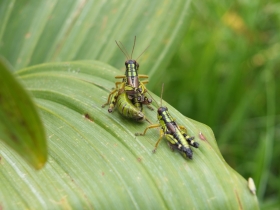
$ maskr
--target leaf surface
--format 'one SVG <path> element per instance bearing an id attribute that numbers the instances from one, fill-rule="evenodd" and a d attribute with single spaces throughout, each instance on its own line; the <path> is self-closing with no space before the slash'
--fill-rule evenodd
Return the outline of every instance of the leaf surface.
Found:
<path id="1" fill-rule="evenodd" d="M 219 151 L 211 129 L 205 125 L 183 116 L 171 106 L 163 101 L 178 124 L 183 125 L 188 129 L 188 133 L 200 144 L 200 149 L 193 149 L 194 153 L 193 160 L 184 159 L 178 152 L 172 152 L 166 143 L 166 139 L 162 140 L 155 155 L 152 151 L 159 136 L 158 129 L 149 130 L 145 136 L 135 137 L 134 133 L 143 131 L 148 123 L 137 123 L 122 116 L 116 110 L 111 114 L 107 112 L 107 108 L 101 108 L 114 84 L 114 76 L 123 73 L 110 66 L 96 61 L 77 61 L 71 62 L 46 64 L 23 69 L 17 73 L 26 86 L 33 94 L 46 128 L 49 145 L 49 160 L 45 168 L 38 172 L 32 170 L 19 158 L 3 145 L 3 151 L 1 163 L 1 189 L 0 196 L 4 209 L 23 208 L 33 208 L 64 209 L 62 208 L 84 209 L 145 209 L 149 208 L 166 209 L 258 209 L 257 197 L 251 194 L 247 186 L 247 181 L 226 164 Z M 156 112 L 145 108 L 145 115 L 153 122 L 157 123 Z M 157 96 L 151 93 L 155 100 L 160 100 Z"/>
<path id="2" fill-rule="evenodd" d="M 6 57 L 16 70 L 32 65 L 48 62 L 54 62 L 87 59 L 99 60 L 112 65 L 118 68 L 124 68 L 125 55 L 116 47 L 115 40 L 122 42 L 131 55 L 134 37 L 137 36 L 137 41 L 132 58 L 136 59 L 149 46 L 147 50 L 139 59 L 141 73 L 149 74 L 150 78 L 154 75 L 160 74 L 161 70 L 165 67 L 177 48 L 189 25 L 190 15 L 190 0 L 168 1 L 162 1 L 158 0 L 152 1 L 147 0 L 139 1 L 122 0 L 120 1 L 64 0 L 40 1 L 35 0 L 17 1 L 3 0 L 0 4 L 1 17 L 0 22 L 0 54 Z M 157 83 L 154 79 L 153 84 Z"/>
<path id="3" fill-rule="evenodd" d="M 7 65 L 1 58 L 0 61 L 0 134 L 0 139 L 16 151 L 29 163 L 36 169 L 40 169 L 45 163 L 47 159 L 47 149 L 45 131 L 34 104 L 29 95 L 24 89 L 7 67 Z"/>

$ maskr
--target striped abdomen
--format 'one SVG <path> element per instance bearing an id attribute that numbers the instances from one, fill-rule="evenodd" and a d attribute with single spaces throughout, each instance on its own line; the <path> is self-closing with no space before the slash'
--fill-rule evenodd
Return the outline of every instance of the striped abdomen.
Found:
<path id="1" fill-rule="evenodd" d="M 123 116 L 134 119 L 137 121 L 141 121 L 145 120 L 145 115 L 138 109 L 140 108 L 135 107 L 132 102 L 128 99 L 127 94 L 124 92 L 120 94 L 117 99 L 117 106 L 118 110 Z"/>

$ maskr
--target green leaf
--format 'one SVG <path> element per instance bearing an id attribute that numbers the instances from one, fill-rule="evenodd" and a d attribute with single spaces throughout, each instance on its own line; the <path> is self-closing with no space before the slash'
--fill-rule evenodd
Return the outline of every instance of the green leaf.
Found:
<path id="1" fill-rule="evenodd" d="M 115 44 L 115 40 L 122 41 L 129 53 L 131 52 L 134 38 L 137 35 L 137 41 L 133 56 L 135 60 L 148 45 L 148 49 L 139 59 L 141 73 L 147 73 L 151 76 L 162 70 L 168 63 L 180 42 L 188 27 L 190 18 L 189 13 L 190 0 L 166 1 L 163 2 L 159 0 L 151 1 L 147 0 L 137 1 L 124 0 L 104 2 L 105 1 L 83 1 L 67 0 L 41 1 L 33 0 L 19 1 L 3 0 L 0 4 L 0 38 L 1 42 L 0 49 L 0 54 L 3 54 L 16 69 L 20 69 L 27 66 L 53 61 L 62 61 L 88 59 L 100 60 L 122 69 L 125 57 Z"/>
<path id="2" fill-rule="evenodd" d="M 49 161 L 41 171 L 37 172 L 32 170 L 19 158 L 3 145 L 3 151 L 0 170 L 0 198 L 3 209 L 117 209 L 258 209 L 257 197 L 251 193 L 247 186 L 247 181 L 227 165 L 219 151 L 211 129 L 205 125 L 183 116 L 170 105 L 163 101 L 178 124 L 186 126 L 189 134 L 199 142 L 200 148 L 194 150 L 193 160 L 184 159 L 178 152 L 172 152 L 166 143 L 165 139 L 161 142 L 156 153 L 151 153 L 159 136 L 157 129 L 149 130 L 146 136 L 136 137 L 134 133 L 143 131 L 148 123 L 137 123 L 122 116 L 116 110 L 111 114 L 107 112 L 107 108 L 102 108 L 115 81 L 114 76 L 124 73 L 108 65 L 95 61 L 78 61 L 74 62 L 52 63 L 31 67 L 18 71 L 18 75 L 33 95 L 45 125 L 49 144 Z M 145 108 L 145 114 L 152 122 L 157 123 L 156 112 Z M 154 99 L 159 102 L 160 98 L 151 93 Z"/>
<path id="3" fill-rule="evenodd" d="M 37 112 L 33 103 L 30 97 L 20 84 L 9 71 L 3 61 L 0 59 L 0 132 L 0 140 L 2 140 L 19 154 L 36 169 L 40 169 L 45 163 L 47 159 L 47 150 L 45 133 Z"/>

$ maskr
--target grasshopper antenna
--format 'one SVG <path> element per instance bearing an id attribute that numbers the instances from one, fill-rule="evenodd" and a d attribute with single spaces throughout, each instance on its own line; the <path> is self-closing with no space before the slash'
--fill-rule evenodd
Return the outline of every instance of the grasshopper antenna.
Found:
<path id="1" fill-rule="evenodd" d="M 127 60 L 129 60 L 129 56 L 125 48 L 124 48 L 123 44 L 120 42 L 121 45 L 122 45 L 122 47 L 118 43 L 116 40 L 115 41 L 120 50 L 123 52 L 124 55 L 126 56 Z M 122 49 L 123 46 L 123 49 Z M 124 50 L 123 50 L 124 49 Z"/>
<path id="2" fill-rule="evenodd" d="M 152 125 L 152 123 L 149 119 L 145 118 L 145 119 L 148 123 Z"/>
<path id="3" fill-rule="evenodd" d="M 132 60 L 132 56 L 133 54 L 136 41 L 136 35 L 134 38 L 134 42 L 131 54 L 131 58 Z"/>
<path id="4" fill-rule="evenodd" d="M 144 50 L 137 58 L 136 60 L 138 60 L 138 58 L 140 58 L 143 54 L 149 47 L 151 45 L 148 45 Z"/>
<path id="5" fill-rule="evenodd" d="M 126 49 L 124 45 L 120 40 L 119 42 L 120 44 L 124 50 L 127 56 L 128 61 L 130 59 L 131 59 L 129 56 L 129 54 Z"/>
<path id="6" fill-rule="evenodd" d="M 161 96 L 161 108 L 162 106 L 162 99 L 164 86 L 164 82 L 162 85 Z"/>

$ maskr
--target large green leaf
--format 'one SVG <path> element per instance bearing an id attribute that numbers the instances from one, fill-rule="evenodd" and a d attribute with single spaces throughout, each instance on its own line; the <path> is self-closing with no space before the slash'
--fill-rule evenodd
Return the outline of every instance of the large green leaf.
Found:
<path id="1" fill-rule="evenodd" d="M 3 209 L 105 209 L 258 209 L 257 197 L 248 190 L 247 181 L 226 164 L 219 151 L 211 129 L 205 125 L 185 117 L 169 105 L 163 101 L 179 124 L 186 126 L 190 135 L 194 136 L 200 145 L 200 149 L 194 149 L 193 160 L 186 160 L 177 152 L 172 152 L 163 140 L 159 146 L 157 152 L 153 155 L 152 150 L 159 134 L 157 130 L 150 130 L 145 137 L 135 137 L 134 133 L 143 131 L 148 123 L 138 123 L 122 117 L 117 111 L 109 114 L 106 108 L 101 108 L 114 84 L 114 76 L 123 73 L 101 62 L 84 61 L 53 63 L 31 67 L 22 70 L 17 73 L 28 89 L 32 92 L 46 128 L 49 145 L 49 160 L 45 168 L 38 172 L 33 171 L 17 156 L 1 143 L 2 153 L 0 169 L 0 195 L 1 205 Z M 156 111 L 145 110 L 146 116 L 153 122 L 157 122 Z M 152 94 L 156 101 L 160 101 L 158 97 Z"/>
<path id="2" fill-rule="evenodd" d="M 190 0 L 166 1 L 157 0 L 151 1 L 147 0 L 137 1 L 133 0 L 107 1 L 81 0 L 55 0 L 47 1 L 27 0 L 23 1 L 9 0 L 4 0 L 0 2 L 0 54 L 3 54 L 16 69 L 36 64 L 54 61 L 62 61 L 84 59 L 92 59 L 99 60 L 113 65 L 118 68 L 123 68 L 123 65 L 125 57 L 117 47 L 114 40 L 119 40 L 123 42 L 129 52 L 131 52 L 134 36 L 138 36 L 133 58 L 134 56 L 135 60 L 148 45 L 149 48 L 140 59 L 141 73 L 147 73 L 151 76 L 158 72 L 167 65 L 170 58 L 184 35 L 189 24 L 189 10 Z M 154 83 L 157 81 L 150 81 Z"/>
<path id="3" fill-rule="evenodd" d="M 22 86 L 7 68 L 7 64 L 0 58 L 0 140 L 2 140 L 8 145 L 16 151 L 35 168 L 39 169 L 43 166 L 47 159 L 47 153 L 46 138 L 42 123 L 31 99 L 28 93 L 24 90 Z M 0 154 L 3 152 L 0 149 Z"/>

